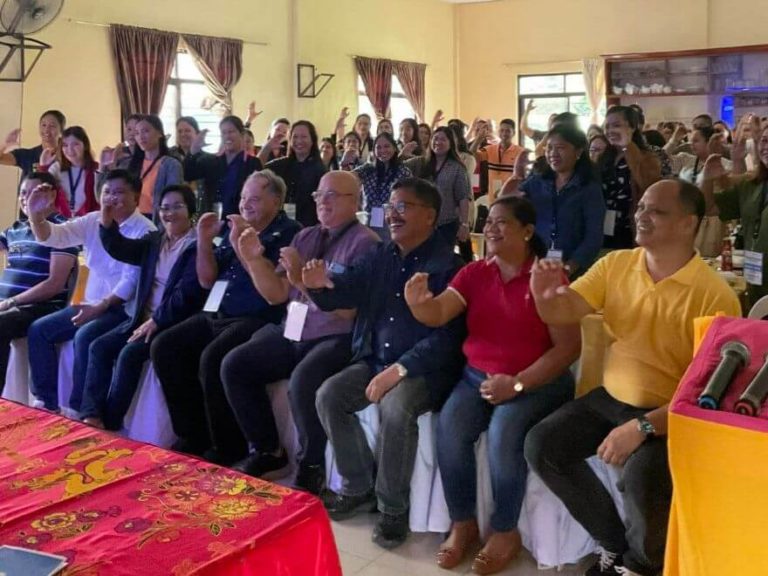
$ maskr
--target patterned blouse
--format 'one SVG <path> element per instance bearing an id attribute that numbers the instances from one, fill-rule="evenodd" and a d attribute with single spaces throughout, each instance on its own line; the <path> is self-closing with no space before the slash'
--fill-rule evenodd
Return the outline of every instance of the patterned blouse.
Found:
<path id="1" fill-rule="evenodd" d="M 404 178 L 411 176 L 411 172 L 403 163 L 398 163 L 392 170 L 391 166 L 380 179 L 375 163 L 368 163 L 355 169 L 354 172 L 361 180 L 363 189 L 363 210 L 370 212 L 373 207 L 379 207 L 389 201 L 392 186 L 398 181 Z"/>
<path id="2" fill-rule="evenodd" d="M 629 167 L 625 158 L 621 158 L 616 166 L 613 175 L 604 170 L 602 177 L 603 192 L 606 208 L 606 221 L 604 229 L 605 234 L 603 248 L 616 249 L 630 248 L 634 246 L 634 238 L 633 225 L 631 175 Z"/>

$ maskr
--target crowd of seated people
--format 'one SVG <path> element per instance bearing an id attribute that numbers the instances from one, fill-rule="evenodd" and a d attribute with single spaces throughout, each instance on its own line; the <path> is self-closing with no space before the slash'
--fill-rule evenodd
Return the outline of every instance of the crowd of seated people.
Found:
<path id="1" fill-rule="evenodd" d="M 7 373 L 12 340 L 27 338 L 31 390 L 38 408 L 56 413 L 65 405 L 91 426 L 120 432 L 149 360 L 162 388 L 179 451 L 265 479 L 286 476 L 291 464 L 267 386 L 287 379 L 291 413 L 299 436 L 295 487 L 321 496 L 331 518 L 341 521 L 375 507 L 380 512 L 372 539 L 386 549 L 406 541 L 420 414 L 438 412 L 436 453 L 452 527 L 435 560 L 445 570 L 458 566 L 479 539 L 475 444 L 485 431 L 494 505 L 490 532 L 471 565 L 477 575 L 501 572 L 523 548 L 518 526 L 529 467 L 536 473 L 601 547 L 600 556 L 585 574 L 657 575 L 662 569 L 672 486 L 667 460 L 666 409 L 693 354 L 693 318 L 721 312 L 738 317 L 742 311 L 737 295 L 701 256 L 716 256 L 729 225 L 737 224 L 743 248 L 763 258 L 768 251 L 765 191 L 768 180 L 768 128 L 758 116 L 747 113 L 733 129 L 703 113 L 688 126 L 671 121 L 648 127 L 640 106 L 613 106 L 586 134 L 573 113 L 552 114 L 546 131 L 530 128 L 531 103 L 519 123 L 536 148 L 517 146 L 515 120 L 445 120 L 439 110 L 430 125 L 409 118 L 398 124 L 360 114 L 348 132 L 346 107 L 327 139 L 307 120 L 275 119 L 260 146 L 248 128 L 258 114 L 252 102 L 245 120 L 231 114 L 220 121 L 221 149 L 206 151 L 206 133 L 191 116 L 178 119 L 172 149 L 158 116 L 133 114 L 124 119 L 124 141 L 95 155 L 84 127 L 67 127 L 64 113 L 50 109 L 39 118 L 40 145 L 22 149 L 15 129 L 0 147 L 0 164 L 21 168 L 18 218 L 0 234 L 6 265 L 0 277 L 0 373 Z M 614 338 L 600 387 L 575 400 L 571 366 L 581 351 L 580 319 L 598 311 Z M 593 456 L 622 467 L 625 521 L 586 459 Z M 57 344 L 73 342 L 72 393 L 60 399 Z M 372 450 L 356 413 L 373 404 L 379 408 L 380 428 Z M 330 442 L 342 484 L 335 493 L 326 486 L 325 447 Z M 751 304 L 768 292 L 768 280 L 751 275 L 745 302 Z M 68 302 L 77 271 L 87 271 L 82 300 Z M 473 221 L 475 199 L 488 195 L 482 226 Z M 484 257 L 472 254 L 472 228 L 483 239 Z"/>

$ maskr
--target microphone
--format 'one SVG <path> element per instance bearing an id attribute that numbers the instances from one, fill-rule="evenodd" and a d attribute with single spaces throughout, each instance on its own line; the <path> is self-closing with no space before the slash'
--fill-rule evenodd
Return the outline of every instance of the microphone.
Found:
<path id="1" fill-rule="evenodd" d="M 750 361 L 749 349 L 741 342 L 733 340 L 725 343 L 721 349 L 721 358 L 720 362 L 711 376 L 704 390 L 698 399 L 698 406 L 705 409 L 716 410 L 721 398 L 738 370 L 748 365 Z"/>
<path id="2" fill-rule="evenodd" d="M 737 413 L 749 416 L 756 416 L 759 411 L 762 404 L 768 395 L 768 355 L 766 355 L 763 365 L 747 388 L 740 397 L 735 406 L 735 410 Z"/>

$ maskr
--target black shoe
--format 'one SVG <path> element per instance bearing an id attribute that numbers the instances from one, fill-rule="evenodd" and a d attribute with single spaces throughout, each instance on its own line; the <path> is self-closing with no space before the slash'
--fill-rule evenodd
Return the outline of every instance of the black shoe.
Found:
<path id="1" fill-rule="evenodd" d="M 180 437 L 171 445 L 171 450 L 197 457 L 201 457 L 205 453 L 209 446 L 196 441 L 181 437 Z"/>
<path id="2" fill-rule="evenodd" d="M 599 576 L 623 574 L 618 569 L 623 568 L 622 555 L 601 549 L 599 558 L 597 560 L 590 568 L 585 571 L 584 576 Z"/>
<path id="3" fill-rule="evenodd" d="M 359 513 L 375 510 L 376 498 L 372 490 L 370 490 L 361 495 L 353 496 L 348 496 L 329 491 L 323 495 L 323 503 L 331 519 L 338 521 L 349 519 Z"/>
<path id="4" fill-rule="evenodd" d="M 387 549 L 393 549 L 400 545 L 406 540 L 409 530 L 409 515 L 408 512 L 396 515 L 382 513 L 372 535 L 372 541 L 381 547 Z"/>
<path id="5" fill-rule="evenodd" d="M 231 466 L 232 469 L 251 476 L 268 480 L 280 478 L 286 475 L 289 468 L 289 464 L 287 456 L 284 450 L 277 456 L 267 453 L 260 453 L 252 454 L 242 460 Z"/>
<path id="6" fill-rule="evenodd" d="M 318 465 L 307 465 L 309 466 L 300 465 L 294 484 L 296 489 L 308 492 L 316 496 L 320 496 L 325 483 L 325 472 L 322 466 Z"/>

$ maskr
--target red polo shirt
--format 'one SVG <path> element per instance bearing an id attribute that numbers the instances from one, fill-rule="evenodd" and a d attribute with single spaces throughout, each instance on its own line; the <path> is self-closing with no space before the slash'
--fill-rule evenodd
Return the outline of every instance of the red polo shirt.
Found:
<path id="1" fill-rule="evenodd" d="M 519 275 L 505 283 L 502 279 L 500 270 L 495 262 L 480 261 L 469 264 L 460 270 L 448 286 L 466 303 L 468 335 L 463 346 L 463 351 L 471 367 L 492 374 L 516 375 L 539 359 L 545 352 L 553 346 L 547 326 L 539 317 L 529 287 L 533 258 L 523 266 Z"/>

